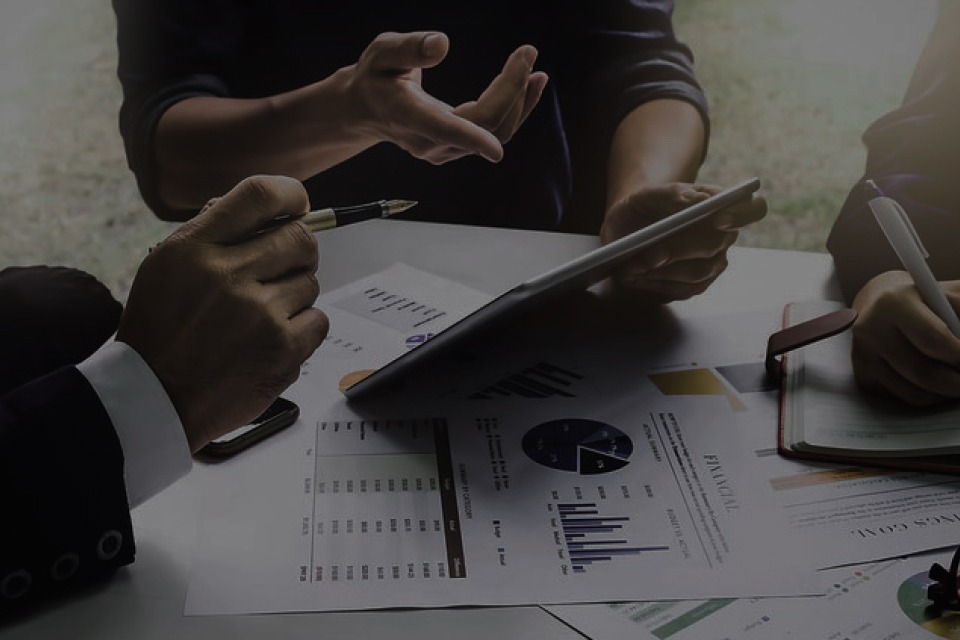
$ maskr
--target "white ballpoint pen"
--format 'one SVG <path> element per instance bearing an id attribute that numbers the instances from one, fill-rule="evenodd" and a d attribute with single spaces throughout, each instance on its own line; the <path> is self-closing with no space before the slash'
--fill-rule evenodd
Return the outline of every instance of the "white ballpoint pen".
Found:
<path id="1" fill-rule="evenodd" d="M 960 338 L 960 320 L 948 300 L 926 261 L 929 256 L 906 213 L 896 200 L 882 195 L 879 189 L 872 180 L 867 180 L 867 184 L 879 195 L 869 201 L 869 206 L 881 228 L 904 267 L 911 277 L 923 301 L 948 327 L 954 335 Z"/>

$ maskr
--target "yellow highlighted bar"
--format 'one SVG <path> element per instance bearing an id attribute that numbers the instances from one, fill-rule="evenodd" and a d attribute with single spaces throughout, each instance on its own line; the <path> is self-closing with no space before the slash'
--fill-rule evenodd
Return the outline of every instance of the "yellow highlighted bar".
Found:
<path id="1" fill-rule="evenodd" d="M 873 468 L 864 468 L 856 467 L 850 468 L 832 469 L 796 475 L 770 479 L 771 487 L 777 491 L 794 489 L 845 481 L 861 479 L 890 474 L 890 472 Z"/>
<path id="2" fill-rule="evenodd" d="M 650 381 L 665 395 L 722 395 L 727 398 L 733 410 L 740 412 L 745 411 L 746 407 L 736 394 L 723 384 L 711 370 L 704 368 L 679 371 L 650 374 Z"/>

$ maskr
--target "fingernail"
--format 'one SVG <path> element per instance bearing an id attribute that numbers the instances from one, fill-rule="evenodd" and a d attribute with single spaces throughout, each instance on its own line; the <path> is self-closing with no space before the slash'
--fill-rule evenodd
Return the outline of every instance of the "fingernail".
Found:
<path id="1" fill-rule="evenodd" d="M 430 34 L 425 37 L 422 42 L 421 49 L 423 55 L 430 57 L 436 56 L 441 52 L 442 44 L 442 37 L 438 34 Z"/>
<path id="2" fill-rule="evenodd" d="M 538 55 L 537 50 L 531 47 L 527 52 L 526 57 L 527 66 L 531 71 L 537 59 Z"/>

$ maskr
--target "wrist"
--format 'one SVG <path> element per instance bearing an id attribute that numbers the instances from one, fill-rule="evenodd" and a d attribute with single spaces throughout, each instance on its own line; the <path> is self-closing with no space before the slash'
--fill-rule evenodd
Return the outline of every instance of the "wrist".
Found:
<path id="1" fill-rule="evenodd" d="M 378 140 L 371 130 L 366 112 L 356 94 L 353 69 L 352 65 L 340 69 L 322 80 L 295 90 L 268 98 L 269 120 L 275 124 L 271 129 L 284 132 L 281 137 L 287 141 L 285 146 L 303 165 L 300 173 L 304 177 L 309 177 L 375 144 Z"/>
<path id="2" fill-rule="evenodd" d="M 371 146 L 385 139 L 378 121 L 370 107 L 359 68 L 358 64 L 353 64 L 340 69 L 328 78 L 331 85 L 328 90 L 334 97 L 333 102 L 337 103 L 342 125 L 352 138 Z"/>

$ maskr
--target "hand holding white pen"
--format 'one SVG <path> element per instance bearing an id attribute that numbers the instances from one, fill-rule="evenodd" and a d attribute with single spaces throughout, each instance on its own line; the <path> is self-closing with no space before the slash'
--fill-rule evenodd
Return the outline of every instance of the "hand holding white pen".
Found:
<path id="1" fill-rule="evenodd" d="M 851 362 L 858 385 L 866 390 L 892 396 L 913 406 L 929 406 L 960 399 L 960 323 L 945 293 L 955 300 L 960 291 L 960 281 L 938 283 L 924 260 L 925 252 L 901 207 L 892 199 L 881 196 L 870 201 L 870 207 L 906 270 L 894 269 L 874 276 L 860 289 L 852 303 L 859 315 L 852 328 Z"/>
<path id="2" fill-rule="evenodd" d="M 899 204 L 891 198 L 880 195 L 870 200 L 869 205 L 880 226 L 898 257 L 911 277 L 923 301 L 948 327 L 954 335 L 960 338 L 960 320 L 947 299 L 939 283 L 928 266 L 926 259 L 929 255 L 920 240 L 906 213 Z M 866 181 L 878 194 L 879 190 L 872 181 Z"/>

